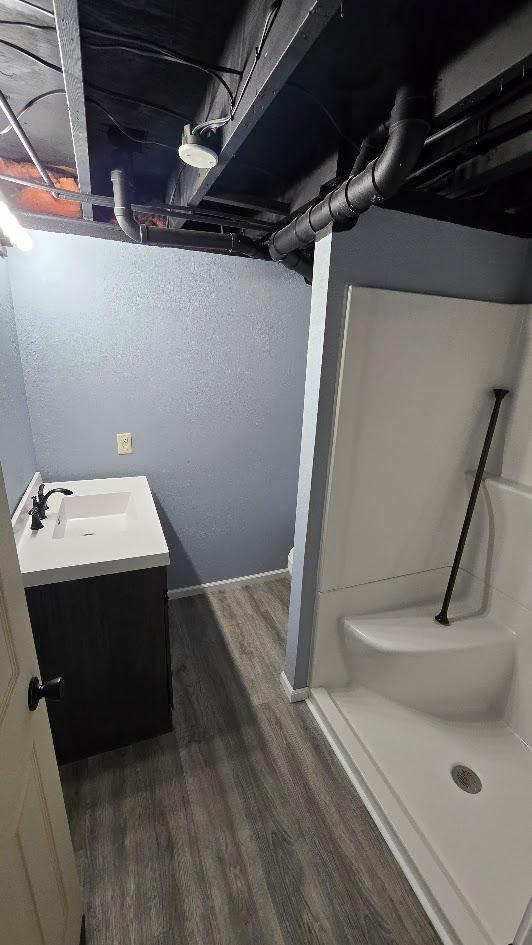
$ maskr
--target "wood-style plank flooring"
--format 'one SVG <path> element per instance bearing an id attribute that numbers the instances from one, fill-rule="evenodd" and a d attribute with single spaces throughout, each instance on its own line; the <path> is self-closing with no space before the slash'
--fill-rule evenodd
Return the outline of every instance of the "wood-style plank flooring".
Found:
<path id="1" fill-rule="evenodd" d="M 73 839 L 85 895 L 87 945 L 439 945 L 439 940 L 396 863 L 304 703 L 289 706 L 280 691 L 279 676 L 282 666 L 289 593 L 289 583 L 283 579 L 170 602 L 176 732 L 63 767 L 62 776 Z"/>

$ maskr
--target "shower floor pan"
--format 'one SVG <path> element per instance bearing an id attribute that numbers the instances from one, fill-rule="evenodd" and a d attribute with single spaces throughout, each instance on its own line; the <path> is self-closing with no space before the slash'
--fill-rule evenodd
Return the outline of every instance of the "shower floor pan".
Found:
<path id="1" fill-rule="evenodd" d="M 344 620 L 346 658 L 353 667 L 353 685 L 341 690 L 312 689 L 309 705 L 409 879 L 443 941 L 455 945 L 510 945 L 532 894 L 532 752 L 498 716 L 495 707 L 502 694 L 513 659 L 512 635 L 502 625 L 485 617 L 465 620 L 448 629 L 433 624 L 432 609 L 412 610 Z M 448 685 L 462 714 L 451 714 L 452 700 L 446 699 L 445 674 L 454 671 L 457 676 Z"/>

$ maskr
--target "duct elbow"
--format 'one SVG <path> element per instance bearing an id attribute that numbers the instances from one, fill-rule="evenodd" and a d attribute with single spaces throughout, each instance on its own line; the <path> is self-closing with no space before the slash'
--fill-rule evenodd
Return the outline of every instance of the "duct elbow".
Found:
<path id="1" fill-rule="evenodd" d="M 133 216 L 129 217 L 128 214 L 115 206 L 115 217 L 119 226 L 122 230 L 129 238 L 131 240 L 138 243 L 142 243 L 141 230 L 138 224 L 135 223 Z"/>
<path id="2" fill-rule="evenodd" d="M 268 245 L 271 257 L 279 262 L 314 241 L 316 234 L 332 223 L 345 228 L 355 224 L 359 216 L 371 206 L 393 196 L 402 185 L 416 164 L 430 127 L 430 96 L 417 93 L 410 85 L 405 85 L 398 90 L 389 122 L 381 125 L 374 136 L 368 136 L 368 145 L 359 161 L 355 162 L 354 173 L 325 197 L 300 214 L 284 227 L 273 234 Z M 361 169 L 376 142 L 388 136 L 382 152 L 378 158 Z"/>
<path id="3" fill-rule="evenodd" d="M 280 256 L 277 261 L 281 263 L 286 267 L 302 276 L 308 285 L 312 284 L 313 267 L 312 262 L 308 260 L 299 252 L 291 252 L 284 256 Z"/>
<path id="4" fill-rule="evenodd" d="M 430 128 L 429 98 L 425 95 L 421 95 L 408 86 L 403 86 L 397 93 L 395 104 L 390 118 L 388 139 L 381 155 L 375 162 L 372 175 L 375 189 L 380 198 L 387 199 L 395 194 L 415 167 Z"/>
<path id="5" fill-rule="evenodd" d="M 114 201 L 114 213 L 118 224 L 124 233 L 133 241 L 138 243 L 142 242 L 142 231 L 140 226 L 135 222 L 131 208 L 131 203 L 129 193 L 129 187 L 125 173 L 122 168 L 114 168 L 111 173 Z"/>

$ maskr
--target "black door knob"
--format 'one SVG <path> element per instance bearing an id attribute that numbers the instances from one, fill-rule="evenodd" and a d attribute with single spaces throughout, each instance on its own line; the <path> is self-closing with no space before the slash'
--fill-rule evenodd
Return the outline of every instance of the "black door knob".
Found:
<path id="1" fill-rule="evenodd" d="M 63 677 L 58 677 L 54 678 L 42 684 L 37 677 L 32 677 L 29 684 L 28 693 L 28 706 L 31 711 L 35 711 L 42 697 L 48 701 L 59 701 L 62 697 L 64 689 Z"/>

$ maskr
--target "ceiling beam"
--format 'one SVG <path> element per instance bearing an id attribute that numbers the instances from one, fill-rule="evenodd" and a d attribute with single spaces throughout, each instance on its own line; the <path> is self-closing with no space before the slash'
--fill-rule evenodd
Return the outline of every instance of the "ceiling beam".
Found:
<path id="1" fill-rule="evenodd" d="M 435 117 L 449 121 L 456 111 L 461 111 L 488 95 L 502 89 L 506 83 L 525 74 L 529 70 L 532 59 L 530 45 L 532 30 L 532 4 L 523 2 L 518 9 L 510 11 L 486 33 L 480 31 L 480 36 L 443 68 L 437 84 L 435 100 Z M 528 61 L 528 68 L 523 64 Z"/>
<path id="2" fill-rule="evenodd" d="M 208 170 L 198 170 L 182 164 L 177 168 L 169 184 L 167 202 L 178 195 L 180 204 L 195 206 L 204 198 L 292 74 L 328 23 L 340 8 L 341 0 L 291 0 L 281 5 L 247 88 L 240 102 L 234 117 L 221 131 L 221 143 L 218 165 Z M 227 112 L 227 101 L 217 93 L 214 99 L 214 107 L 209 109 L 209 116 L 216 117 Z M 242 78 L 244 84 L 253 64 L 252 55 Z M 213 102 L 211 86 L 205 98 L 206 103 Z M 173 220 L 172 225 L 178 227 L 183 224 Z M 206 114 L 207 105 L 200 114 Z"/>
<path id="3" fill-rule="evenodd" d="M 435 189 L 444 196 L 448 194 L 453 197 L 459 197 L 492 185 L 494 182 L 532 167 L 532 131 L 527 131 L 522 134 L 499 144 L 486 153 L 477 155 L 463 162 L 455 169 L 443 174 L 430 183 L 430 187 Z"/>
<path id="4" fill-rule="evenodd" d="M 212 203 L 234 206 L 239 208 L 269 213 L 276 216 L 284 217 L 290 212 L 290 204 L 257 197 L 243 193 L 223 192 L 217 190 L 214 194 L 211 190 L 205 199 Z"/>
<path id="5" fill-rule="evenodd" d="M 476 229 L 486 230 L 527 239 L 532 236 L 531 226 L 528 220 L 523 220 L 517 215 L 487 210 L 483 207 L 481 199 L 463 201 L 431 194 L 418 190 L 402 189 L 398 194 L 381 205 L 385 209 L 389 209 Z"/>
<path id="6" fill-rule="evenodd" d="M 79 189 L 83 192 L 91 193 L 91 184 L 86 117 L 77 0 L 53 0 L 56 27 L 65 89 Z M 93 220 L 93 210 L 91 204 L 84 204 L 83 215 L 86 220 Z"/>
<path id="7" fill-rule="evenodd" d="M 17 210 L 17 217 L 26 229 L 65 234 L 89 236 L 104 239 L 121 241 L 131 243 L 131 241 L 125 234 L 118 225 L 99 223 L 86 219 L 63 217 L 44 214 L 30 213 Z"/>

